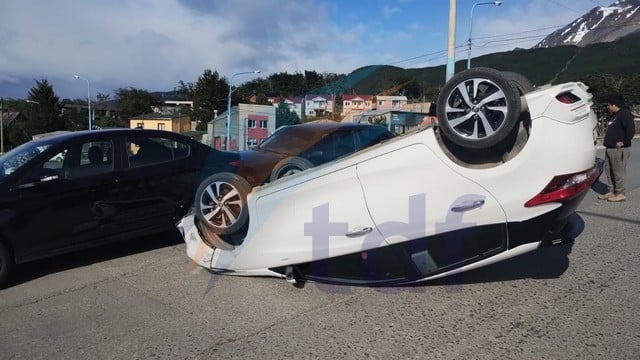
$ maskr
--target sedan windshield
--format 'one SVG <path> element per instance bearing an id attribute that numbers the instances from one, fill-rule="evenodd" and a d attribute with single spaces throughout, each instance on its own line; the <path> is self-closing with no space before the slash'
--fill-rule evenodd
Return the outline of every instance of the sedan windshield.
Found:
<path id="1" fill-rule="evenodd" d="M 31 141 L 23 144 L 13 149 L 0 157 L 0 180 L 4 179 L 7 176 L 14 172 L 22 166 L 54 144 L 55 144 L 55 141 L 45 140 L 43 141 Z"/>
<path id="2" fill-rule="evenodd" d="M 296 155 L 301 153 L 309 147 L 314 142 L 313 139 L 318 137 L 322 134 L 315 134 L 306 131 L 302 131 L 294 126 L 283 128 L 277 131 L 272 135 L 261 143 L 258 148 L 262 150 L 279 153 L 290 155 Z"/>

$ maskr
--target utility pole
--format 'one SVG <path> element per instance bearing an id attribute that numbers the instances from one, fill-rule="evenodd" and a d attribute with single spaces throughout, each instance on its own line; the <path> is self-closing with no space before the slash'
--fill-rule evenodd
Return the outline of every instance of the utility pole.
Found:
<path id="1" fill-rule="evenodd" d="M 0 154 L 4 154 L 4 136 L 3 132 L 4 116 L 4 110 L 3 103 L 4 99 L 0 97 Z"/>
<path id="2" fill-rule="evenodd" d="M 455 71 L 455 48 L 456 26 L 456 10 L 457 0 L 449 0 L 449 16 L 448 39 L 446 73 L 446 81 L 448 81 L 453 75 Z"/>

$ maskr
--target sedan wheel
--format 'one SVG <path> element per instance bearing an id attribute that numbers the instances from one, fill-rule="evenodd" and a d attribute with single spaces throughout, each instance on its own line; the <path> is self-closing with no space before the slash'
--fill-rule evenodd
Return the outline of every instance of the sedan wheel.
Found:
<path id="1" fill-rule="evenodd" d="M 315 166 L 308 160 L 301 157 L 292 157 L 281 160 L 273 169 L 271 174 L 270 181 L 274 181 L 283 177 L 295 174 L 311 168 Z"/>
<path id="2" fill-rule="evenodd" d="M 512 81 L 499 71 L 487 68 L 473 68 L 459 73 L 452 77 L 443 87 L 437 101 L 437 109 L 440 127 L 444 136 L 458 145 L 472 149 L 487 149 L 505 140 L 517 123 L 521 112 L 520 94 Z"/>
<path id="3" fill-rule="evenodd" d="M 204 180 L 197 190 L 195 199 L 196 215 L 201 224 L 214 233 L 221 235 L 232 234 L 240 230 L 247 224 L 249 216 L 246 204 L 247 194 L 251 191 L 251 187 L 247 181 L 238 175 L 230 173 L 219 173 L 211 176 Z"/>
<path id="4" fill-rule="evenodd" d="M 526 94 L 534 90 L 536 88 L 533 84 L 528 78 L 521 74 L 515 72 L 507 71 L 502 71 L 503 75 L 508 79 L 513 82 L 516 88 L 521 96 Z"/>

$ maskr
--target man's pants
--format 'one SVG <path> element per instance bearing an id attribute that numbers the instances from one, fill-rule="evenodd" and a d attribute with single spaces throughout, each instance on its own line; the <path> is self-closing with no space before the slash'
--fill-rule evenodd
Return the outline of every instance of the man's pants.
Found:
<path id="1" fill-rule="evenodd" d="M 605 151 L 605 162 L 604 171 L 607 177 L 608 183 L 608 188 L 609 192 L 620 193 L 625 193 L 625 186 L 626 168 L 631 151 L 629 146 L 625 148 L 607 148 Z"/>

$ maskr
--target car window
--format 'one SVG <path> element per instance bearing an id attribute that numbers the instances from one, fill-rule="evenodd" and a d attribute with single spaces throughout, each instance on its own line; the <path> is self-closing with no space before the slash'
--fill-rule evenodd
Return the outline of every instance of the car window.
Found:
<path id="1" fill-rule="evenodd" d="M 108 173 L 113 171 L 113 153 L 114 149 L 113 142 L 108 139 L 103 140 L 94 140 L 72 145 L 68 148 L 52 156 L 44 165 L 50 169 L 61 169 L 65 179 L 76 179 Z"/>
<path id="2" fill-rule="evenodd" d="M 141 137 L 132 137 L 127 139 L 125 146 L 127 153 L 130 167 L 137 167 L 153 165 L 187 157 L 190 151 L 190 147 L 188 143 L 173 139 L 158 137 Z"/>
<path id="3" fill-rule="evenodd" d="M 373 126 L 361 129 L 357 132 L 359 137 L 360 143 L 359 149 L 368 147 L 378 143 L 384 140 L 389 139 L 395 136 L 385 128 L 381 126 Z"/>
<path id="4" fill-rule="evenodd" d="M 314 137 L 313 133 L 309 133 L 294 125 L 285 127 L 279 129 L 273 134 L 262 142 L 258 147 L 260 149 L 280 153 L 292 155 L 297 155 L 309 147 L 309 138 Z"/>
<path id="5" fill-rule="evenodd" d="M 54 169 L 60 169 L 63 167 L 63 163 L 68 149 L 64 149 L 64 150 L 56 154 L 46 161 L 44 165 L 45 168 Z"/>
<path id="6" fill-rule="evenodd" d="M 336 131 L 324 135 L 321 140 L 314 144 L 302 153 L 301 156 L 311 159 L 315 159 L 318 163 L 331 161 L 338 158 L 355 151 L 355 146 L 352 132 L 350 131 Z"/>
<path id="7" fill-rule="evenodd" d="M 44 181 L 48 181 L 56 179 L 67 179 L 76 180 L 91 176 L 99 175 L 111 172 L 113 169 L 113 144 L 111 140 L 94 140 L 81 143 L 72 144 L 37 165 L 23 178 L 23 182 Z"/>
<path id="8" fill-rule="evenodd" d="M 30 162 L 30 161 L 55 143 L 48 140 L 42 141 L 31 141 L 23 144 L 13 149 L 0 157 L 0 180 L 14 172 L 24 165 Z"/>

